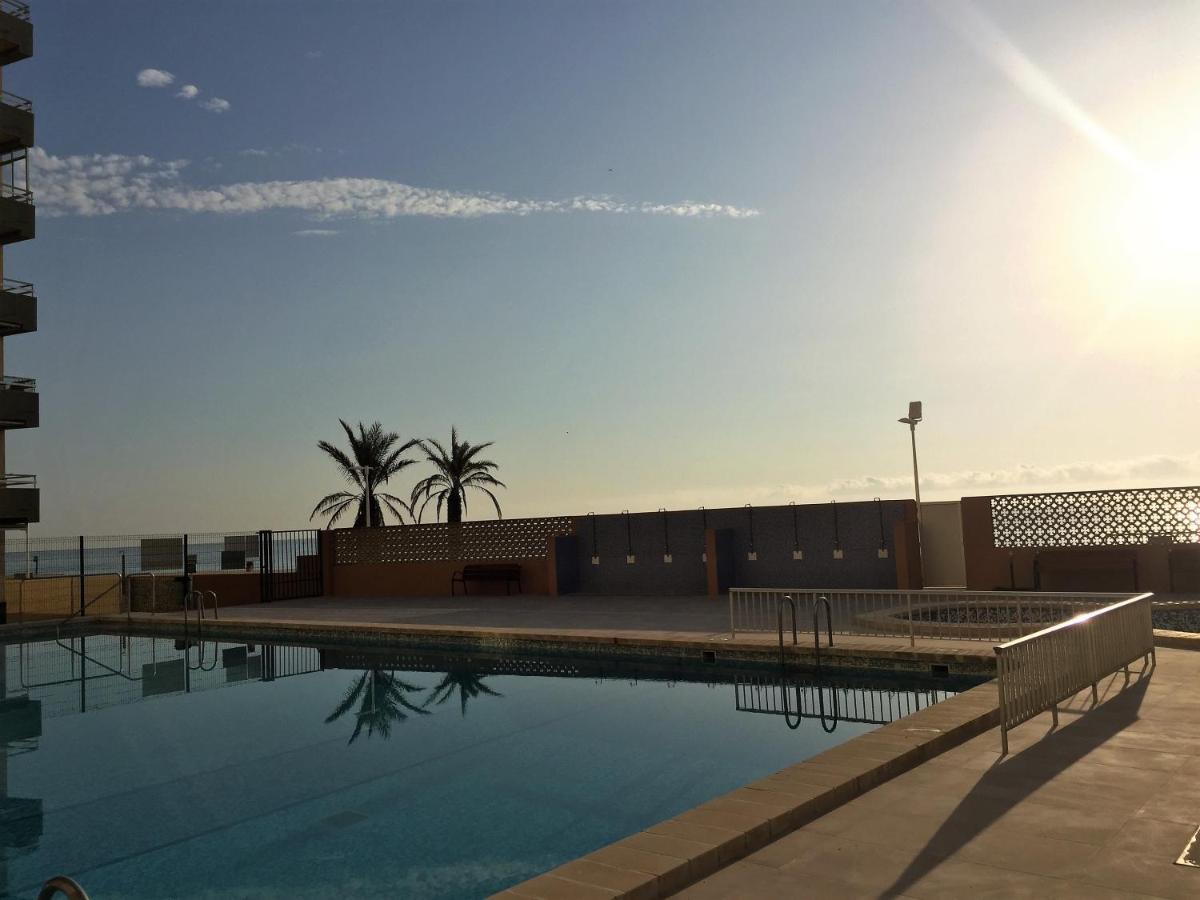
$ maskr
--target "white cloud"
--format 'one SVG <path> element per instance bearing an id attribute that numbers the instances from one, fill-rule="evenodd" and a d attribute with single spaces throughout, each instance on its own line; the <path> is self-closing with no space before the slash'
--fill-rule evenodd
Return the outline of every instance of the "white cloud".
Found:
<path id="1" fill-rule="evenodd" d="M 325 51 L 317 49 L 319 50 L 310 50 L 305 53 L 306 58 L 313 60 L 323 57 Z"/>
<path id="2" fill-rule="evenodd" d="M 217 97 L 213 97 L 205 100 L 200 101 L 200 105 L 205 109 L 215 113 L 223 113 L 227 111 L 231 108 L 231 103 L 223 98 Z"/>
<path id="3" fill-rule="evenodd" d="M 1018 465 L 1007 468 L 921 473 L 922 501 L 959 499 L 964 496 L 1046 491 L 1154 487 L 1200 484 L 1200 453 L 1177 455 L 1159 455 L 1104 461 L 1088 461 L 1049 465 Z M 911 472 L 882 476 L 870 475 L 824 483 L 753 483 L 710 485 L 699 484 L 687 489 L 592 496 L 586 497 L 582 509 L 673 509 L 738 507 L 748 503 L 763 505 L 824 502 L 834 498 L 845 501 L 912 497 L 913 485 Z"/>
<path id="4" fill-rule="evenodd" d="M 202 187 L 189 185 L 181 178 L 187 161 L 161 161 L 145 156 L 102 155 L 55 157 L 36 147 L 31 154 L 40 210 L 50 215 L 104 215 L 130 210 L 172 210 L 201 213 L 240 214 L 278 210 L 296 211 L 321 219 L 391 219 L 401 217 L 476 218 L 484 216 L 574 212 L 651 215 L 690 218 L 747 218 L 759 215 L 757 210 L 720 204 L 685 202 L 671 204 L 625 201 L 606 196 L 582 196 L 559 200 L 515 198 L 493 193 L 463 192 L 414 186 L 390 180 L 370 178 L 330 178 L 314 180 L 248 182 Z"/>
<path id="5" fill-rule="evenodd" d="M 266 149 L 252 148 L 249 148 L 239 151 L 239 155 L 255 157 L 266 157 L 271 155 L 270 151 Z"/>
<path id="6" fill-rule="evenodd" d="M 1156 455 L 1119 460 L 1074 462 L 1054 465 L 1018 465 L 1007 468 L 921 474 L 922 487 L 937 491 L 972 491 L 1019 489 L 1030 487 L 1050 488 L 1144 486 L 1150 482 L 1169 482 L 1200 476 L 1200 453 L 1185 455 Z M 868 476 L 832 482 L 827 489 L 832 494 L 871 495 L 911 490 L 912 480 L 910 475 Z"/>
<path id="7" fill-rule="evenodd" d="M 191 100 L 195 98 L 200 93 L 200 89 L 196 86 L 192 84 L 187 84 L 182 86 L 176 95 L 179 98 Z"/>
<path id="8" fill-rule="evenodd" d="M 169 72 L 163 70 L 152 68 L 147 68 L 138 72 L 136 77 L 137 83 L 140 87 L 156 88 L 160 88 L 168 86 L 174 82 L 175 76 Z"/>
<path id="9" fill-rule="evenodd" d="M 334 229 L 304 229 L 293 232 L 294 235 L 305 237 L 326 237 L 338 235 L 341 231 Z"/>

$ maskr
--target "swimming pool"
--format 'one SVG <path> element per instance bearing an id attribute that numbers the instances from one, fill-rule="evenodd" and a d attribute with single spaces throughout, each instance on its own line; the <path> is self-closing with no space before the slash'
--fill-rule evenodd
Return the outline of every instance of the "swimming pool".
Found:
<path id="1" fill-rule="evenodd" d="M 226 642 L 187 646 L 182 641 L 108 635 L 4 646 L 0 734 L 6 750 L 0 832 L 5 864 L 0 896 L 33 897 L 43 880 L 60 872 L 75 876 L 94 898 L 479 897 L 516 883 L 949 695 L 965 683 L 863 676 L 825 680 L 796 675 L 785 688 L 774 671 L 648 662 L 639 666 L 592 658 L 537 658 L 337 647 L 296 647 Z"/>

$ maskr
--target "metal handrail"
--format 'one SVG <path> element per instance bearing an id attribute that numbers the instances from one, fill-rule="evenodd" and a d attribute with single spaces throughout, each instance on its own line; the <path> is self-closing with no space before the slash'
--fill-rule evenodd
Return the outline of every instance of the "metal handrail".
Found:
<path id="1" fill-rule="evenodd" d="M 37 476 L 32 474 L 7 473 L 0 477 L 0 488 L 27 487 L 37 487 Z"/>
<path id="2" fill-rule="evenodd" d="M 31 283 L 5 277 L 3 279 L 2 288 L 5 292 L 30 296 L 35 296 L 34 285 Z"/>
<path id="3" fill-rule="evenodd" d="M 24 111 L 33 112 L 33 104 L 31 100 L 12 93 L 8 91 L 0 90 L 0 103 Z"/>
<path id="4" fill-rule="evenodd" d="M 218 595 L 213 589 L 200 592 L 204 595 L 211 596 L 213 616 L 214 620 L 219 620 L 218 605 Z"/>
<path id="5" fill-rule="evenodd" d="M 29 5 L 21 0 L 0 0 L 0 12 L 5 12 L 25 21 L 29 21 L 31 17 Z"/>
<path id="6" fill-rule="evenodd" d="M 1001 745 L 1003 754 L 1008 754 L 1008 730 L 1050 709 L 1055 727 L 1058 723 L 1058 704 L 1090 685 L 1094 706 L 1099 700 L 1097 682 L 1121 668 L 1129 679 L 1129 664 L 1141 656 L 1149 668 L 1156 665 L 1152 611 L 1152 593 L 1145 593 L 1080 615 L 995 647 L 1000 714 Z"/>
<path id="7" fill-rule="evenodd" d="M 37 388 L 37 383 L 35 378 L 21 377 L 8 375 L 0 376 L 0 390 L 5 390 L 21 392 L 35 392 Z"/>
<path id="8" fill-rule="evenodd" d="M 83 888 L 73 879 L 65 875 L 59 875 L 51 878 L 45 882 L 37 896 L 37 900 L 51 900 L 56 894 L 61 893 L 71 900 L 90 900 L 89 896 Z"/>
<path id="9" fill-rule="evenodd" d="M 33 204 L 33 194 L 31 190 L 17 187 L 15 185 L 4 183 L 0 183 L 0 198 L 6 198 L 29 204 Z"/>
<path id="10" fill-rule="evenodd" d="M 115 585 L 111 586 L 84 603 L 84 605 L 59 622 L 56 630 L 57 636 L 61 638 L 61 627 L 71 621 L 78 616 L 84 616 L 89 607 L 109 594 L 116 587 L 123 595 L 124 576 L 117 572 L 86 572 L 79 575 L 55 576 L 60 577 L 85 579 L 89 577 L 115 577 L 119 580 Z M 21 598 L 22 612 L 23 610 L 23 592 Z"/>
<path id="11" fill-rule="evenodd" d="M 827 596 L 819 596 L 812 599 L 814 644 L 819 668 L 820 665 L 820 642 L 819 619 L 820 604 L 823 604 L 826 612 L 827 626 L 827 639 L 829 648 L 833 646 L 833 635 L 832 608 Z"/>
<path id="12" fill-rule="evenodd" d="M 797 626 L 797 615 L 795 601 L 789 596 L 785 596 L 778 606 L 778 636 L 780 655 L 780 662 L 782 667 L 784 660 L 783 617 L 784 601 L 790 606 L 791 611 L 793 646 L 798 643 Z"/>

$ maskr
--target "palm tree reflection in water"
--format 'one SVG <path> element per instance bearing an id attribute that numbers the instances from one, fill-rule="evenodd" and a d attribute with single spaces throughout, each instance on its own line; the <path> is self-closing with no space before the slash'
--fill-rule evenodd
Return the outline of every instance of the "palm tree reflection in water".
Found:
<path id="1" fill-rule="evenodd" d="M 409 713 L 428 715 L 429 711 L 412 703 L 405 695 L 424 690 L 421 686 L 408 683 L 396 677 L 395 673 L 372 669 L 363 672 L 351 685 L 342 701 L 326 719 L 326 723 L 332 723 L 347 713 L 358 703 L 355 728 L 347 744 L 352 744 L 360 735 L 365 724 L 367 737 L 371 737 L 378 733 L 384 740 L 390 736 L 392 723 L 406 721 Z"/>
<path id="2" fill-rule="evenodd" d="M 471 660 L 458 660 L 452 663 L 440 683 L 434 687 L 423 705 L 427 707 L 432 704 L 443 704 L 457 693 L 460 700 L 462 717 L 465 717 L 468 701 L 483 695 L 503 697 L 502 693 L 494 690 L 483 683 L 484 676 L 480 675 Z"/>

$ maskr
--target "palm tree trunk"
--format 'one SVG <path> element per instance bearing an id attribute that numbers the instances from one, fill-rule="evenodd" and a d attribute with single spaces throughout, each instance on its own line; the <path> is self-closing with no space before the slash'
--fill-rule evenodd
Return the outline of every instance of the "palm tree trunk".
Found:
<path id="1" fill-rule="evenodd" d="M 453 524 L 457 524 L 462 522 L 462 511 L 461 488 L 456 486 L 451 492 L 447 501 L 447 522 Z"/>

